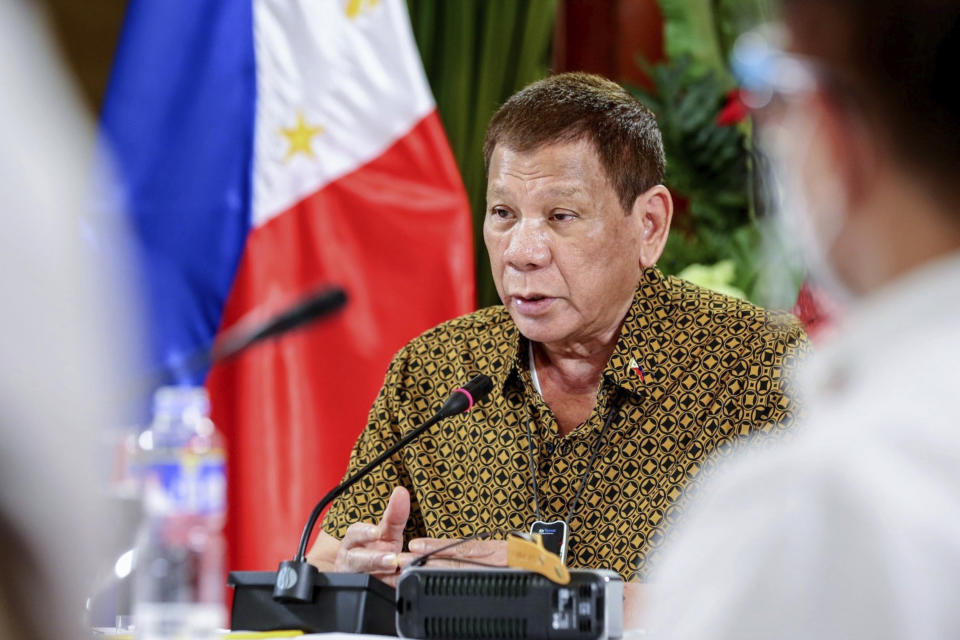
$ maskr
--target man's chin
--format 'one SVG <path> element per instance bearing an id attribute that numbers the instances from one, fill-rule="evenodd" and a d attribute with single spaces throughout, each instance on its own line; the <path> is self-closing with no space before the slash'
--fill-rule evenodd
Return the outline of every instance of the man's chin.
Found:
<path id="1" fill-rule="evenodd" d="M 515 312 L 511 311 L 511 316 L 521 334 L 529 340 L 540 343 L 547 343 L 558 342 L 568 335 L 569 331 L 558 323 L 556 319 L 540 318 L 531 318 Z"/>

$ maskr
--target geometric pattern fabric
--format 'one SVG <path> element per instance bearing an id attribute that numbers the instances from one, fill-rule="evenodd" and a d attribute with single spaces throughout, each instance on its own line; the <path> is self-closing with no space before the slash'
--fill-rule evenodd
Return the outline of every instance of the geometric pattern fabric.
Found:
<path id="1" fill-rule="evenodd" d="M 789 378 L 810 345 L 793 315 L 768 311 L 647 268 L 641 280 L 598 391 L 597 404 L 589 419 L 563 438 L 549 408 L 534 389 L 528 368 L 527 345 L 503 305 L 486 308 L 442 324 L 413 340 L 396 355 L 351 456 L 348 474 L 354 472 L 435 412 L 451 390 L 481 372 L 495 381 L 489 398 L 469 412 L 444 420 L 405 448 L 335 501 L 323 523 L 324 530 L 340 539 L 353 521 L 378 522 L 394 485 L 410 489 L 412 507 L 405 537 L 461 537 L 489 530 L 528 530 L 535 517 L 526 423 L 530 420 L 542 520 L 564 519 L 596 446 L 600 448 L 569 529 L 568 566 L 612 569 L 628 580 L 643 580 L 656 560 L 666 529 L 682 516 L 689 494 L 708 478 L 720 461 L 752 441 L 776 438 L 797 419 L 797 408 L 789 397 Z M 598 439 L 609 410 L 616 413 L 602 442 Z"/>

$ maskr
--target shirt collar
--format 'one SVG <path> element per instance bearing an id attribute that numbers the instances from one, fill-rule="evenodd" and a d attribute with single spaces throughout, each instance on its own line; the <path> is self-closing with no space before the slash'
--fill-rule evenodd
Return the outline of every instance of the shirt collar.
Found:
<path id="1" fill-rule="evenodd" d="M 903 370 L 905 357 L 896 353 L 909 343 L 914 351 L 920 339 L 944 340 L 941 348 L 946 359 L 952 351 L 948 336 L 957 336 L 956 320 L 960 315 L 960 252 L 955 252 L 915 269 L 874 293 L 856 302 L 830 339 L 820 346 L 816 355 L 805 366 L 800 375 L 800 381 L 804 396 L 810 398 L 837 394 L 847 389 L 849 385 L 880 367 L 889 368 L 892 377 L 907 375 Z"/>
<path id="2" fill-rule="evenodd" d="M 632 304 L 624 320 L 615 349 L 603 373 L 604 378 L 628 391 L 643 397 L 650 396 L 656 399 L 662 396 L 665 390 L 663 385 L 666 379 L 664 368 L 669 356 L 667 350 L 674 342 L 669 334 L 677 329 L 669 320 L 673 305 L 666 278 L 655 267 L 644 270 Z"/>
<path id="3" fill-rule="evenodd" d="M 644 271 L 622 326 L 616 347 L 603 373 L 604 378 L 626 390 L 641 396 L 661 397 L 665 391 L 663 384 L 666 379 L 664 368 L 670 354 L 667 350 L 673 342 L 670 333 L 678 329 L 667 321 L 671 314 L 673 303 L 666 278 L 654 267 Z M 527 339 L 523 337 L 508 314 L 508 320 L 492 328 L 496 334 L 488 337 L 503 346 L 501 356 L 488 373 L 493 380 L 496 388 L 503 390 L 512 374 L 528 369 Z"/>
<path id="4" fill-rule="evenodd" d="M 518 355 L 521 347 L 525 347 L 525 342 L 507 310 L 503 308 L 502 312 L 505 317 L 503 321 L 497 322 L 490 325 L 486 339 L 498 346 L 496 359 L 489 363 L 489 368 L 484 372 L 493 380 L 494 388 L 503 392 L 511 374 L 517 370 L 519 362 Z"/>

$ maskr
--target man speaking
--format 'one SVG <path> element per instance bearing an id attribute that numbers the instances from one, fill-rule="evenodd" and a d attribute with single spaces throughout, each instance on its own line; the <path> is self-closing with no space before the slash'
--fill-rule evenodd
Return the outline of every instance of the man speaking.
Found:
<path id="1" fill-rule="evenodd" d="M 618 85 L 593 75 L 573 73 L 554 76 L 531 85 L 511 97 L 491 119 L 484 146 L 488 182 L 484 237 L 497 290 L 503 303 L 444 323 L 410 342 L 396 355 L 350 459 L 351 474 L 431 415 L 438 400 L 475 373 L 486 373 L 495 383 L 489 399 L 471 412 L 450 418 L 404 449 L 334 502 L 308 560 L 323 570 L 362 571 L 389 580 L 411 557 L 461 537 L 488 531 L 528 530 L 538 521 L 567 534 L 563 548 L 569 567 L 611 568 L 628 580 L 643 578 L 660 545 L 665 527 L 683 513 L 686 487 L 709 475 L 708 453 L 726 454 L 742 445 L 744 436 L 775 432 L 794 419 L 780 380 L 806 348 L 805 336 L 791 315 L 766 311 L 661 274 L 655 267 L 665 245 L 674 206 L 663 184 L 664 156 L 660 134 L 652 114 Z M 472 541 L 443 554 L 448 558 L 498 565 L 506 563 L 505 541 Z"/>

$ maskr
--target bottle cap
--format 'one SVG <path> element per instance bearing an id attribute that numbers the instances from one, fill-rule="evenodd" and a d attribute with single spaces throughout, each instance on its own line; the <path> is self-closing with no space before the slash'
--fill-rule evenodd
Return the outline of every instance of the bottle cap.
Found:
<path id="1" fill-rule="evenodd" d="M 204 387 L 184 386 L 167 386 L 158 388 L 154 395 L 154 413 L 165 415 L 181 415 L 191 410 L 208 417 L 210 408 L 209 397 L 207 391 Z"/>

